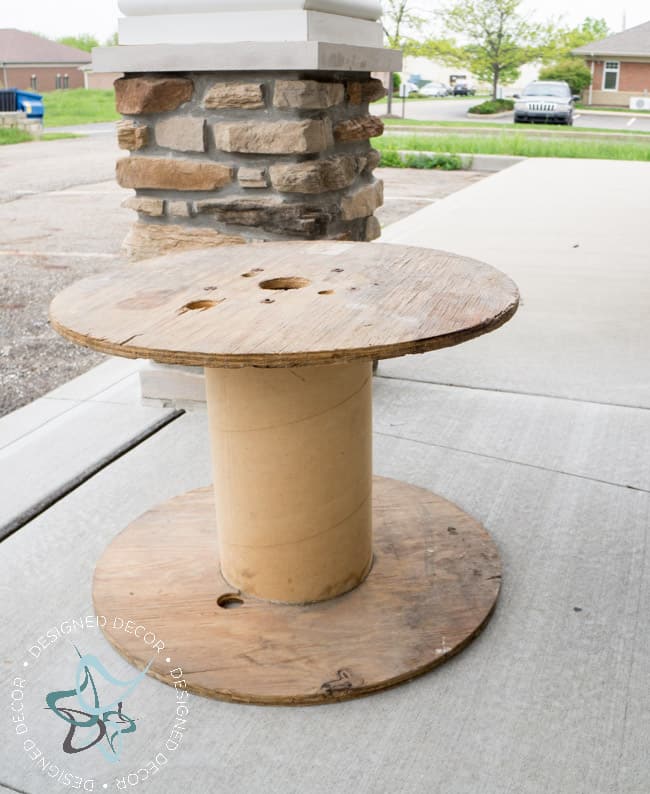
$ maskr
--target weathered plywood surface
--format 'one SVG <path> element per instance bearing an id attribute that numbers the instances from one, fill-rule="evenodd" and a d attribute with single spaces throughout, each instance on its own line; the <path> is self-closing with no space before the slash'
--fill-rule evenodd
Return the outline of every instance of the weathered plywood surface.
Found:
<path id="1" fill-rule="evenodd" d="M 272 243 L 204 249 L 152 260 L 143 265 L 80 281 L 56 297 L 49 312 L 53 328 L 73 342 L 127 358 L 150 358 L 163 363 L 211 366 L 290 366 L 398 356 L 449 347 L 493 330 L 509 320 L 518 308 L 518 293 L 513 281 L 489 266 L 445 252 L 361 243 L 317 242 L 313 243 Z"/>
<path id="2" fill-rule="evenodd" d="M 417 794 L 439 790 L 452 794 L 502 794 L 505 788 L 517 793 L 634 794 L 648 790 L 650 636 L 643 628 L 650 606 L 650 573 L 644 552 L 650 516 L 649 494 L 567 475 L 379 435 L 375 444 L 376 471 L 437 491 L 483 522 L 496 540 L 504 562 L 504 587 L 495 616 L 481 637 L 448 665 L 407 685 L 371 697 L 327 707 L 294 709 L 249 707 L 194 698 L 186 739 L 174 758 L 146 787 L 155 794 L 170 794 L 186 788 L 190 779 L 195 790 L 226 790 L 238 794 L 309 791 L 318 794 L 390 791 Z M 90 611 L 92 565 L 110 538 L 143 511 L 179 493 L 210 482 L 205 416 L 187 414 L 108 468 L 5 543 L 0 557 L 1 609 L 4 628 L 2 682 L 5 688 L 34 636 L 65 618 Z M 138 753 L 155 747 L 174 714 L 168 687 L 148 679 L 141 684 L 150 707 L 140 713 Z M 0 757 L 0 782 L 36 794 L 51 792 L 51 785 L 28 763 L 8 732 Z M 34 685 L 45 691 L 51 680 L 68 682 L 63 662 L 47 673 L 35 673 Z M 565 444 L 565 437 L 545 433 L 550 455 Z M 99 649 L 107 665 L 117 663 L 118 657 L 106 643 Z M 593 435 L 587 443 L 595 459 L 607 452 Z M 422 412 L 419 426 L 423 433 L 431 418 Z M 473 426 L 481 428 L 481 412 L 477 405 Z M 399 422 L 402 411 L 396 409 L 392 422 Z"/>
<path id="3" fill-rule="evenodd" d="M 393 479 L 375 477 L 372 501 L 374 559 L 370 573 L 356 588 L 333 599 L 309 604 L 274 603 L 241 593 L 221 575 L 213 488 L 197 489 L 158 506 L 134 522 L 117 537 L 99 561 L 94 578 L 93 599 L 97 615 L 129 614 L 133 621 L 166 638 L 168 651 L 182 668 L 190 691 L 223 700 L 271 705 L 315 705 L 356 698 L 402 683 L 433 669 L 461 651 L 482 630 L 493 611 L 500 588 L 501 566 L 497 549 L 485 529 L 463 511 L 433 493 Z M 110 626 L 105 631 L 108 641 L 139 669 L 146 669 L 151 650 L 136 636 Z M 160 657 L 151 665 L 149 674 L 165 682 L 170 666 Z M 237 608 L 221 608 L 219 602 L 235 593 Z M 170 584 L 161 590 L 161 580 Z"/>
<path id="4" fill-rule="evenodd" d="M 650 407 L 650 392 L 648 340 L 650 336 L 650 269 L 648 265 L 647 219 L 650 215 L 650 163 L 616 161 L 531 159 L 468 188 L 383 230 L 382 242 L 440 248 L 480 259 L 498 268 L 517 281 L 523 303 L 514 321 L 496 333 L 463 346 L 420 358 L 384 363 L 382 371 L 397 377 L 637 406 Z"/>

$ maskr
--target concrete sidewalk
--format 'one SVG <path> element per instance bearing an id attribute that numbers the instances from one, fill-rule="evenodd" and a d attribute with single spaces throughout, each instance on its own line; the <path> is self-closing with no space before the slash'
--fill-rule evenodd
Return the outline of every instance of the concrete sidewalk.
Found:
<path id="1" fill-rule="evenodd" d="M 445 248 L 480 258 L 503 269 L 519 283 L 525 303 L 513 321 L 499 331 L 453 349 L 381 364 L 375 387 L 375 472 L 433 489 L 483 521 L 499 545 L 505 570 L 502 599 L 489 627 L 468 649 L 439 669 L 404 686 L 360 700 L 324 707 L 286 709 L 246 707 L 194 698 L 182 747 L 145 787 L 152 792 L 200 791 L 366 794 L 645 794 L 650 788 L 647 747 L 650 736 L 650 637 L 647 627 L 650 593 L 646 548 L 650 514 L 650 386 L 648 360 L 650 277 L 646 233 L 650 164 L 535 160 L 518 165 L 426 208 L 386 229 L 384 241 Z M 7 704 L 17 675 L 28 680 L 29 733 L 49 759 L 60 758 L 65 727 L 43 708 L 45 693 L 71 687 L 70 647 L 58 642 L 36 663 L 27 650 L 50 628 L 72 617 L 91 614 L 92 567 L 107 543 L 138 514 L 169 497 L 210 482 L 205 413 L 170 415 L 162 411 L 141 421 L 164 423 L 3 542 L 0 564 L 4 644 L 2 678 Z M 139 687 L 138 729 L 126 746 L 122 774 L 153 756 L 173 719 L 173 690 L 147 678 Z M 28 756 L 8 722 L 0 754 L 0 783 L 11 790 L 40 794 L 58 788 Z M 122 362 L 100 372 L 102 394 L 123 393 L 125 411 L 144 411 L 129 393 L 134 364 Z M 77 774 L 108 780 L 112 771 L 100 756 L 80 752 L 66 763 Z M 100 637 L 85 633 L 81 643 L 125 678 L 134 675 Z M 23 493 L 28 493 L 33 454 L 21 469 Z M 38 450 L 38 427 L 30 435 Z"/>

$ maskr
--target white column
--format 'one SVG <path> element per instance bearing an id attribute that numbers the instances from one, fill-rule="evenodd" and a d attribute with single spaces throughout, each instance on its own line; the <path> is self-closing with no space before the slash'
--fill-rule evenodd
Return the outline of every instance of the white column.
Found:
<path id="1" fill-rule="evenodd" d="M 139 45 L 244 42 L 297 42 L 314 41 L 372 47 L 382 47 L 381 6 L 378 0 L 120 0 L 119 5 L 125 17 L 119 20 L 119 42 L 124 45 Z"/>

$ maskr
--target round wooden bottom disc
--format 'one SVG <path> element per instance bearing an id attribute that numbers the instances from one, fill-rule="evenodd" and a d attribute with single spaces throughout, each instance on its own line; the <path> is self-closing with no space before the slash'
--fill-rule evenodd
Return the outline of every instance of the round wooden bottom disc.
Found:
<path id="1" fill-rule="evenodd" d="M 195 490 L 161 505 L 136 520 L 113 541 L 97 564 L 94 583 L 94 603 L 98 615 L 117 616 L 143 627 L 166 645 L 160 654 L 143 643 L 142 632 L 129 633 L 109 619 L 104 631 L 112 645 L 140 670 L 156 655 L 148 674 L 169 682 L 169 670 L 181 667 L 189 691 L 225 700 L 260 704 L 293 705 L 324 703 L 363 695 L 400 683 L 430 670 L 465 647 L 483 628 L 493 611 L 501 583 L 501 564 L 495 544 L 483 527 L 456 506 L 425 490 L 391 479 L 375 478 L 373 500 L 375 561 L 370 575 L 358 588 L 333 600 L 301 606 L 272 603 L 234 592 L 220 574 L 212 489 Z"/>

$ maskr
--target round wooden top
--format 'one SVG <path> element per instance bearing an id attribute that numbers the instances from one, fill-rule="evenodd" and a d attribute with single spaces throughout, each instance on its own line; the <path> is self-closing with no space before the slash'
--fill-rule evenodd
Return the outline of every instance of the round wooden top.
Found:
<path id="1" fill-rule="evenodd" d="M 50 317 L 53 328 L 74 342 L 113 355 L 135 358 L 149 358 L 164 363 L 219 367 L 316 365 L 359 359 L 379 359 L 424 352 L 457 344 L 498 328 L 515 314 L 519 298 L 515 284 L 502 273 L 483 263 L 441 251 L 392 245 L 325 241 L 268 243 L 195 250 L 163 257 L 78 282 L 59 294 L 51 304 Z"/>

